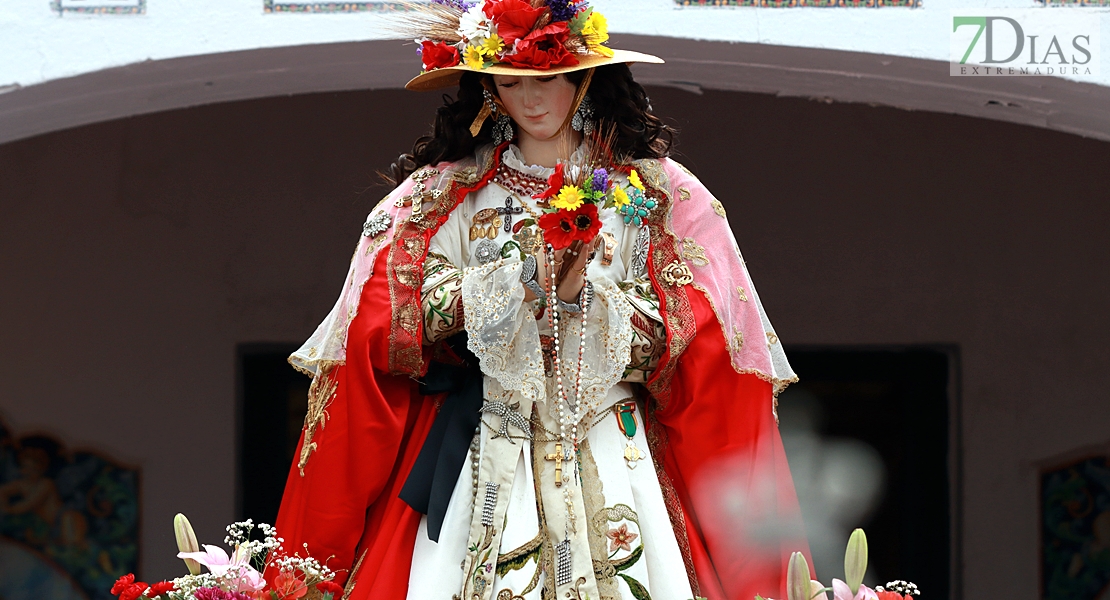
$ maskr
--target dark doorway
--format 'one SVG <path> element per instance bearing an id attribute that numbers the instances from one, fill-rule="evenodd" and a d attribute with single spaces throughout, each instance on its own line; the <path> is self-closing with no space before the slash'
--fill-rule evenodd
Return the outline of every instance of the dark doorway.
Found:
<path id="1" fill-rule="evenodd" d="M 306 399 L 311 379 L 291 368 L 286 359 L 298 346 L 283 344 L 245 344 L 238 347 L 240 394 L 238 495 L 239 501 L 239 520 L 250 518 L 257 522 L 274 523 L 290 466 L 297 448 L 307 406 Z"/>
<path id="2" fill-rule="evenodd" d="M 951 597 L 951 498 L 957 479 L 951 470 L 950 420 L 958 414 L 954 397 L 955 350 L 929 348 L 888 349 L 794 348 L 788 351 L 790 362 L 802 380 L 779 395 L 780 428 L 799 491 L 818 574 L 824 583 L 844 577 L 843 553 L 848 533 L 857 526 L 866 530 L 870 548 L 867 584 L 875 586 L 897 578 L 917 583 L 924 596 L 936 600 Z"/>

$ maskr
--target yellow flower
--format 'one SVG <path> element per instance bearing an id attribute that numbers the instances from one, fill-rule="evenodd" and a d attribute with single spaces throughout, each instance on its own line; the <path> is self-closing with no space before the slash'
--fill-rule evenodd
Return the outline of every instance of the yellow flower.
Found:
<path id="1" fill-rule="evenodd" d="M 596 11 L 592 11 L 583 26 L 582 31 L 582 35 L 586 37 L 591 38 L 594 43 L 601 43 L 608 40 L 607 25 L 607 21 L 603 15 Z"/>
<path id="2" fill-rule="evenodd" d="M 623 206 L 629 202 L 630 200 L 627 194 L 622 187 L 618 186 L 614 188 L 614 202 L 618 208 L 619 207 Z"/>
<path id="3" fill-rule="evenodd" d="M 558 196 L 550 201 L 551 206 L 560 209 L 572 211 L 578 209 L 583 203 L 584 197 L 581 191 L 578 187 L 569 185 L 561 188 Z"/>
<path id="4" fill-rule="evenodd" d="M 646 190 L 636 170 L 632 169 L 630 173 L 628 179 L 631 185 L 637 189 L 641 191 Z"/>
<path id="5" fill-rule="evenodd" d="M 503 40 L 495 33 L 491 33 L 489 37 L 483 42 L 483 53 L 491 57 L 491 58 L 501 51 L 504 47 Z"/>
<path id="6" fill-rule="evenodd" d="M 471 45 L 466 47 L 464 55 L 464 60 L 467 66 L 476 70 L 480 70 L 484 67 L 485 59 L 482 48 L 478 46 Z"/>

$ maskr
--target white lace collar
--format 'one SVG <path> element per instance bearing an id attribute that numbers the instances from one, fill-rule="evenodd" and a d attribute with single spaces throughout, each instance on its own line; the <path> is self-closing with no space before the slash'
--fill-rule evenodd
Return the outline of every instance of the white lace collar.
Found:
<path id="1" fill-rule="evenodd" d="M 502 154 L 502 162 L 509 168 L 524 174 L 545 180 L 554 173 L 554 168 L 544 167 L 539 165 L 529 164 L 525 162 L 520 150 L 515 144 L 511 144 Z M 572 154 L 568 162 L 572 164 L 581 164 L 588 150 L 584 141 Z"/>

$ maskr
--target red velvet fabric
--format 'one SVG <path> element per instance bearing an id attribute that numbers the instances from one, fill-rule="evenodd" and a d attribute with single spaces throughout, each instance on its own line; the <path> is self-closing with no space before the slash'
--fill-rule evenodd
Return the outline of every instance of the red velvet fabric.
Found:
<path id="1" fill-rule="evenodd" d="M 712 600 L 750 600 L 756 596 L 786 598 L 786 564 L 792 551 L 808 553 L 795 492 L 773 412 L 773 385 L 753 374 L 739 374 L 732 368 L 719 323 L 705 295 L 688 287 L 691 307 L 696 319 L 698 333 L 680 357 L 679 367 L 671 382 L 671 396 L 667 404 L 654 413 L 666 443 L 661 461 L 682 502 L 689 544 L 701 595 Z"/>

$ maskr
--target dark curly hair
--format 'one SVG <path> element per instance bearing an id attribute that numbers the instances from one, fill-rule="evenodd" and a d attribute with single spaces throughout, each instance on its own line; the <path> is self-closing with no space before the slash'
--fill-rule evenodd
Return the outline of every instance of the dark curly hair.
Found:
<path id="1" fill-rule="evenodd" d="M 600 129 L 613 131 L 612 151 L 617 160 L 624 161 L 647 158 L 660 158 L 670 155 L 677 131 L 654 115 L 644 88 L 633 79 L 631 71 L 626 64 L 612 64 L 596 68 L 588 90 L 593 104 L 595 118 L 599 121 Z M 411 153 L 402 154 L 392 165 L 387 177 L 395 185 L 400 185 L 414 171 L 425 165 L 461 159 L 472 154 L 478 146 L 492 142 L 492 120 L 487 120 L 476 137 L 471 136 L 469 128 L 483 104 L 482 78 L 489 76 L 465 71 L 460 80 L 457 99 L 444 94 L 444 105 L 437 110 L 433 135 L 420 137 L 415 143 Z M 575 71 L 565 75 L 572 83 L 581 84 L 585 71 Z"/>

